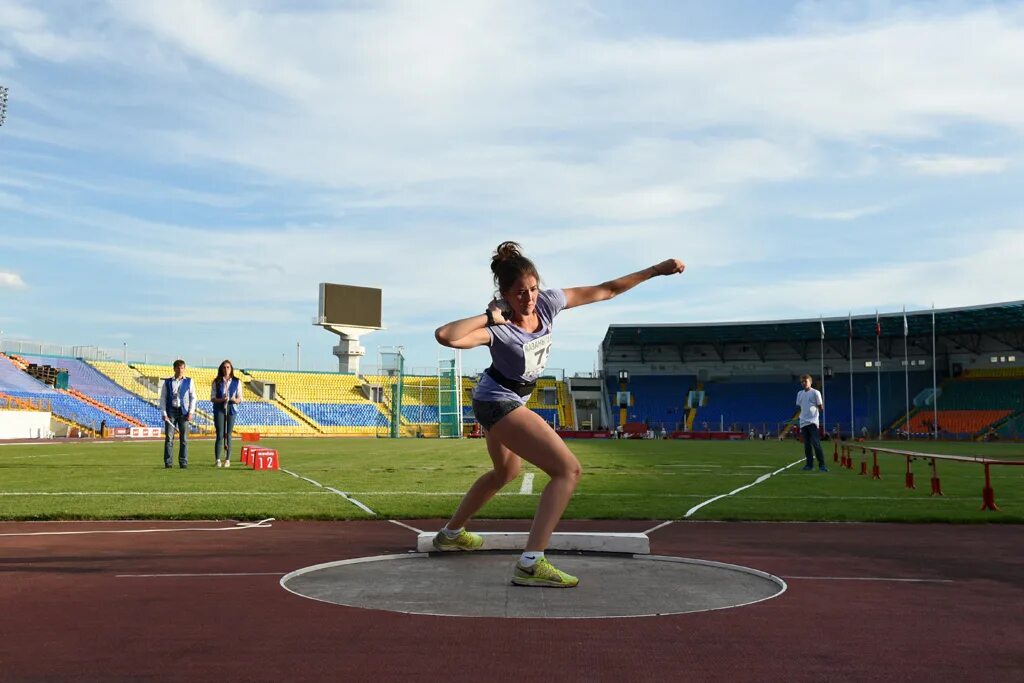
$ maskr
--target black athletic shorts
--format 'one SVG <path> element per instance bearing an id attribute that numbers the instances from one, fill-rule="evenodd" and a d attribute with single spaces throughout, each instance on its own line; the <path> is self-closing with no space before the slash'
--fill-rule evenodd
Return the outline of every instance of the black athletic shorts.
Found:
<path id="1" fill-rule="evenodd" d="M 516 401 L 481 401 L 473 399 L 472 404 L 473 410 L 477 420 L 481 427 L 487 430 L 491 428 L 504 417 L 516 409 L 524 405 Z"/>

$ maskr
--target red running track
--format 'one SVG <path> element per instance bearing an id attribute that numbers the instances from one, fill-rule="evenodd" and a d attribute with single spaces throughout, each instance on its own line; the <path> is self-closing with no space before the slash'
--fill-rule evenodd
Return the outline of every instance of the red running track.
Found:
<path id="1" fill-rule="evenodd" d="M 778 598 L 747 607 L 667 617 L 584 620 L 526 620 L 416 616 L 335 606 L 300 598 L 279 588 L 279 575 L 304 566 L 346 558 L 403 552 L 414 546 L 414 532 L 386 522 L 273 522 L 272 527 L 234 531 L 91 535 L 3 535 L 63 531 L 233 527 L 234 522 L 0 523 L 0 680 L 5 681 L 528 681 L 819 681 L 834 680 L 967 681 L 1019 681 L 1024 670 L 1024 527 L 1007 525 L 929 525 L 682 522 L 652 533 L 652 553 L 731 562 L 786 577 L 790 589 Z M 559 530 L 641 531 L 654 525 L 641 522 L 563 522 Z M 524 522 L 479 523 L 477 528 L 527 530 Z M 130 578 L 126 574 L 207 574 L 207 576 Z M 422 529 L 437 528 L 437 521 L 409 522 Z M 456 599 L 459 586 L 438 586 Z"/>

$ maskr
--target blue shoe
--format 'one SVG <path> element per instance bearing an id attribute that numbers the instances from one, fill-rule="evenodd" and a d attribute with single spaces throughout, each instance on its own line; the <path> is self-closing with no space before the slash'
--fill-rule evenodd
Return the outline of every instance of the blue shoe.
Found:
<path id="1" fill-rule="evenodd" d="M 819 469 L 820 472 L 827 472 L 829 471 L 825 465 L 820 465 L 818 469 Z"/>
<path id="2" fill-rule="evenodd" d="M 801 468 L 804 471 L 809 471 L 813 470 L 813 466 L 808 464 Z"/>

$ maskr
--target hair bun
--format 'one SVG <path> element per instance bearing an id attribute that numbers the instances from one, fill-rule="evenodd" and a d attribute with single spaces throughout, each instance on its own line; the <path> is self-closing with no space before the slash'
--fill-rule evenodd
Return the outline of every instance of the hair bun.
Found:
<path id="1" fill-rule="evenodd" d="M 500 263 L 510 261 L 515 259 L 522 258 L 521 247 L 517 242 L 511 241 L 505 241 L 498 245 L 492 258 L 491 268 L 493 272 L 497 272 L 497 268 Z"/>
<path id="2" fill-rule="evenodd" d="M 520 245 L 513 241 L 506 241 L 499 244 L 492 257 L 490 267 L 493 274 L 496 287 L 499 296 L 509 288 L 520 277 L 524 275 L 530 275 L 540 281 L 540 276 L 534 264 L 522 253 Z"/>
<path id="3" fill-rule="evenodd" d="M 520 245 L 516 242 L 512 241 L 506 241 L 498 245 L 495 254 L 495 258 L 499 260 L 507 260 L 513 258 L 522 256 Z"/>

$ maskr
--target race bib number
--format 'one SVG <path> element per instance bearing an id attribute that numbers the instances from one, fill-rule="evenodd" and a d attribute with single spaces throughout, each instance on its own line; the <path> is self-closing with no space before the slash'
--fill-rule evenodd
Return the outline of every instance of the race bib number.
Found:
<path id="1" fill-rule="evenodd" d="M 525 362 L 523 376 L 528 381 L 532 381 L 539 377 L 545 368 L 550 351 L 552 340 L 552 335 L 548 334 L 528 342 L 523 346 Z"/>

